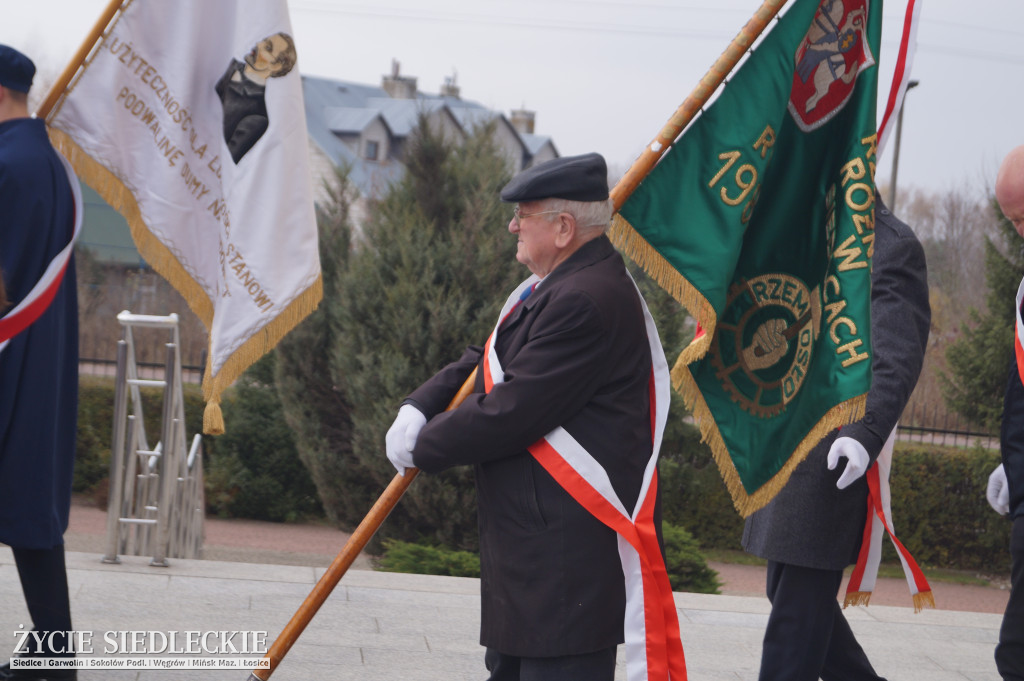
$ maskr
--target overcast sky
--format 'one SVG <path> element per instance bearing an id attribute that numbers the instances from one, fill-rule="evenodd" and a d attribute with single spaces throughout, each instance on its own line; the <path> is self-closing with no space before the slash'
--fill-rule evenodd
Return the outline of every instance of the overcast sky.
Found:
<path id="1" fill-rule="evenodd" d="M 536 133 L 551 136 L 562 156 L 599 150 L 613 168 L 623 172 L 653 137 L 762 2 L 756 0 L 418 0 L 288 0 L 302 73 L 377 85 L 396 59 L 403 75 L 417 77 L 420 90 L 436 94 L 446 77 L 455 77 L 463 97 L 504 112 L 523 107 L 536 112 Z M 984 190 L 1006 151 L 1024 140 L 1024 0 L 919 0 L 923 5 L 913 77 L 921 82 L 906 98 L 897 183 L 937 191 L 964 184 Z M 107 0 L 0 0 L 0 41 L 26 51 L 50 80 L 64 67 Z M 884 104 L 905 3 L 888 0 L 885 5 L 879 105 Z M 886 184 L 891 176 L 895 138 L 879 162 L 878 181 Z"/>

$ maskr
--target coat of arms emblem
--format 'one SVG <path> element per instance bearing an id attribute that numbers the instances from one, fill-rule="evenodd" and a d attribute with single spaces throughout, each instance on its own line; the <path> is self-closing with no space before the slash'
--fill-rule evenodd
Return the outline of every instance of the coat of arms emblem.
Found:
<path id="1" fill-rule="evenodd" d="M 865 33 L 870 0 L 822 0 L 811 26 L 797 49 L 795 56 L 796 65 L 788 108 L 800 130 L 809 132 L 823 125 L 840 111 L 849 99 L 856 85 L 857 74 L 876 63 Z"/>

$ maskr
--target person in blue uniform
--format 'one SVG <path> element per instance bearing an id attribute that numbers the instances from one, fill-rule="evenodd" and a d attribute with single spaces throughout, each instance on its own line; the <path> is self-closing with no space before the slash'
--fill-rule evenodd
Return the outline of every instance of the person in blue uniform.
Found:
<path id="1" fill-rule="evenodd" d="M 78 403 L 78 329 L 76 279 L 73 257 L 52 302 L 41 316 L 0 350 L 0 542 L 12 548 L 33 630 L 41 632 L 65 632 L 72 631 L 63 542 L 69 516 Z M 28 117 L 27 96 L 36 69 L 26 55 L 0 44 L 0 204 L 3 216 L 0 232 L 0 271 L 10 305 L 16 305 L 27 295 L 52 260 L 72 239 L 75 219 L 75 204 L 67 171 L 49 141 L 44 121 Z M 76 679 L 75 670 L 12 670 L 9 663 L 0 666 L 0 679 Z M 67 654 L 67 640 L 61 635 L 46 638 L 53 646 L 41 652 L 47 657 Z"/>

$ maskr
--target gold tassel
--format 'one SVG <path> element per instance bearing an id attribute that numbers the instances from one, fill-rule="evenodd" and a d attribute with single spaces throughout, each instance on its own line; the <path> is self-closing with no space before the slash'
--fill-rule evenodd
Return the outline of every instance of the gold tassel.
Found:
<path id="1" fill-rule="evenodd" d="M 924 591 L 913 595 L 913 601 L 915 613 L 921 612 L 926 607 L 934 609 L 936 608 L 933 593 L 930 591 Z"/>
<path id="2" fill-rule="evenodd" d="M 848 593 L 845 597 L 843 605 L 844 609 L 849 606 L 868 606 L 872 592 L 866 591 L 859 591 L 857 592 Z"/>
<path id="3" fill-rule="evenodd" d="M 211 403 L 219 404 L 222 393 L 251 365 L 268 352 L 296 325 L 316 309 L 323 295 L 322 276 L 318 276 L 311 286 L 300 294 L 274 319 L 258 332 L 245 341 L 239 348 L 226 359 L 215 376 L 211 371 L 211 366 L 208 361 L 203 380 L 203 394 L 208 403 L 207 410 L 204 414 L 204 432 L 211 434 L 222 434 L 225 429 L 219 406 L 215 407 L 217 420 L 207 420 L 207 414 L 211 414 Z M 209 430 L 209 424 L 219 424 L 220 431 L 216 432 Z"/>
<path id="4" fill-rule="evenodd" d="M 203 430 L 204 434 L 213 435 L 219 435 L 224 433 L 224 422 L 219 400 L 209 400 L 204 410 L 203 421 Z"/>

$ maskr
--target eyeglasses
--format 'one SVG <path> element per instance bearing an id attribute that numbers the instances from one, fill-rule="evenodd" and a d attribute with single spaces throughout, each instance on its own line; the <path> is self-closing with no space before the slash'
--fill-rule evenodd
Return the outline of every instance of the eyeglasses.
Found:
<path id="1" fill-rule="evenodd" d="M 516 206 L 513 213 L 513 219 L 517 227 L 518 228 L 522 219 L 547 214 L 559 214 L 563 212 L 555 210 L 542 211 L 531 213 L 522 213 L 520 207 Z"/>

